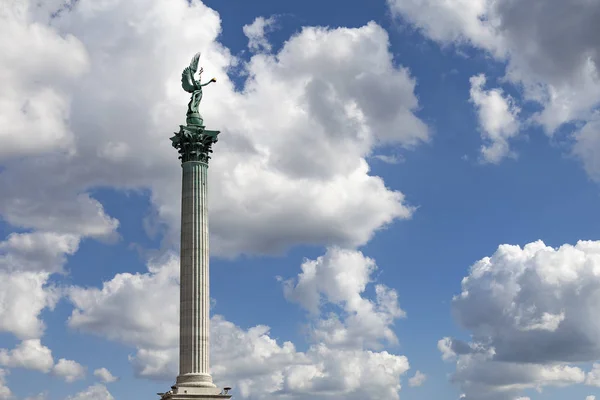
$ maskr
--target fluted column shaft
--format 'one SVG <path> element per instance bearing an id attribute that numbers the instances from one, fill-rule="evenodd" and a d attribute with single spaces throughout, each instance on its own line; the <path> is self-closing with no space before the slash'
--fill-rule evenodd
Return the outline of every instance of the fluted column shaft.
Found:
<path id="1" fill-rule="evenodd" d="M 214 387 L 209 371 L 209 301 L 209 242 L 207 196 L 207 173 L 208 165 L 202 162 L 194 161 L 183 162 L 181 224 L 180 296 L 180 373 L 177 382 L 185 386 L 199 386 Z"/>

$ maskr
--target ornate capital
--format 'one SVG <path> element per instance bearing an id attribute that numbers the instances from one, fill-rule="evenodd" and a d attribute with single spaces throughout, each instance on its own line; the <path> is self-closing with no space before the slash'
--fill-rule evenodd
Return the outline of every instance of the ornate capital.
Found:
<path id="1" fill-rule="evenodd" d="M 210 158 L 209 154 L 212 153 L 212 144 L 218 142 L 217 135 L 221 132 L 205 130 L 204 126 L 196 125 L 188 125 L 186 126 L 180 125 L 180 131 L 175 133 L 175 135 L 171 139 L 173 147 L 177 149 L 180 155 L 179 158 L 184 163 L 190 161 L 197 161 L 209 164 L 208 163 Z"/>

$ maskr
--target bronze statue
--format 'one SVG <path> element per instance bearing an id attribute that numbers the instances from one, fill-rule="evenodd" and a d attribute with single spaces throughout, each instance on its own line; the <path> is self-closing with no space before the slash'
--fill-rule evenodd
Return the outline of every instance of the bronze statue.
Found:
<path id="1" fill-rule="evenodd" d="M 193 58 L 189 67 L 186 67 L 183 71 L 181 80 L 183 89 L 187 92 L 192 94 L 188 107 L 186 122 L 187 125 L 203 126 L 203 119 L 198 110 L 203 94 L 202 87 L 206 86 L 213 82 L 217 82 L 215 78 L 213 78 L 206 83 L 202 84 L 201 81 L 201 75 L 203 71 L 202 67 L 198 73 L 198 80 L 195 79 L 201 54 L 199 51 Z"/>
<path id="2" fill-rule="evenodd" d="M 216 81 L 215 77 L 202 85 L 201 80 L 202 68 L 198 71 L 198 66 L 201 53 L 197 53 L 192 59 L 190 65 L 183 70 L 181 79 L 182 87 L 185 91 L 192 94 L 188 107 L 186 117 L 186 125 L 180 125 L 180 130 L 171 138 L 172 144 L 179 152 L 182 163 L 190 161 L 197 161 L 207 164 L 210 158 L 209 154 L 212 153 L 212 145 L 217 142 L 217 135 L 221 132 L 212 130 L 205 129 L 203 118 L 199 112 L 199 108 L 203 93 L 202 88 Z M 198 79 L 194 78 L 198 72 Z"/>

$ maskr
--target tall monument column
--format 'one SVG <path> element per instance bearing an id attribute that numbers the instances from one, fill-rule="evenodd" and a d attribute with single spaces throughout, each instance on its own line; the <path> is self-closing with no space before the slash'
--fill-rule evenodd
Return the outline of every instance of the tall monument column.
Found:
<path id="1" fill-rule="evenodd" d="M 210 308 L 209 285 L 209 238 L 207 193 L 208 185 L 207 173 L 212 145 L 217 142 L 218 131 L 206 130 L 198 109 L 202 96 L 202 87 L 217 81 L 213 79 L 202 85 L 200 78 L 195 79 L 196 73 L 201 74 L 203 70 L 198 71 L 199 53 L 194 56 L 190 65 L 182 73 L 182 88 L 191 94 L 185 125 L 180 125 L 180 130 L 171 138 L 172 144 L 179 152 L 182 165 L 181 238 L 180 261 L 180 330 L 179 373 L 174 386 L 167 393 L 158 393 L 162 400 L 181 400 L 230 399 L 231 395 L 227 394 L 230 388 L 220 389 L 213 383 L 209 368 Z"/>

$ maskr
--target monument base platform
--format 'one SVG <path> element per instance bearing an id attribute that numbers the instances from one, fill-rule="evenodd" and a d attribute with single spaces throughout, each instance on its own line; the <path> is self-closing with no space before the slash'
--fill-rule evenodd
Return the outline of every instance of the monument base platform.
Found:
<path id="1" fill-rule="evenodd" d="M 174 386 L 171 390 L 165 393 L 158 393 L 162 400 L 200 400 L 229 399 L 233 396 L 230 394 L 225 394 L 225 390 L 217 388 L 199 387 Z"/>

